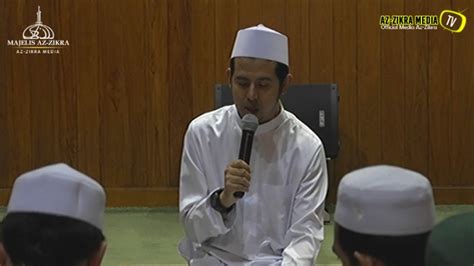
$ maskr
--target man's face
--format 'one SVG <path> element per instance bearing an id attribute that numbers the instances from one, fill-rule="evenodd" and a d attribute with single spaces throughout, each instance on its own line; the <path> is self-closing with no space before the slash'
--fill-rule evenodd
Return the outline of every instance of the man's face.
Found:
<path id="1" fill-rule="evenodd" d="M 235 58 L 234 65 L 234 72 L 231 78 L 231 83 L 234 103 L 235 103 L 239 113 L 242 117 L 246 114 L 251 113 L 258 117 L 260 123 L 264 123 L 272 119 L 277 116 L 280 110 L 279 99 L 281 93 L 286 90 L 288 84 L 287 79 L 281 87 L 275 72 L 276 63 L 268 60 L 249 58 Z"/>

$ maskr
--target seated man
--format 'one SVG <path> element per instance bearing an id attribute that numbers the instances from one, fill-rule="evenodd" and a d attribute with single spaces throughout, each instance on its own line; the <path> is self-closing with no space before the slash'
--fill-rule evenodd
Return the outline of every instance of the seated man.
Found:
<path id="1" fill-rule="evenodd" d="M 461 266 L 474 265 L 474 212 L 472 212 L 453 216 L 446 219 L 434 227 L 429 237 L 426 250 L 425 265 L 428 266 Z"/>
<path id="2" fill-rule="evenodd" d="M 420 174 L 406 169 L 392 166 L 373 166 L 354 171 L 346 175 L 339 184 L 335 214 L 335 230 L 333 250 L 345 266 L 419 266 L 424 264 L 424 251 L 429 234 L 435 223 L 435 209 L 431 186 L 429 180 Z"/>
<path id="3" fill-rule="evenodd" d="M 105 194 L 103 189 L 96 181 L 64 164 L 55 164 L 27 172 L 16 179 L 8 205 L 7 214 L 3 220 L 0 229 L 0 266 L 34 266 L 58 266 L 99 265 L 105 252 L 106 244 L 102 231 L 105 202 Z"/>
<path id="4" fill-rule="evenodd" d="M 235 104 L 201 115 L 190 123 L 185 136 L 181 166 L 180 191 L 180 217 L 183 224 L 186 238 L 180 245 L 181 254 L 193 265 L 313 265 L 320 248 L 323 237 L 323 221 L 324 201 L 327 189 L 327 175 L 325 155 L 322 143 L 315 133 L 282 106 L 279 99 L 288 88 L 290 80 L 287 36 L 261 25 L 238 31 L 231 57 L 230 66 L 227 71 Z M 240 143 L 244 126 L 243 117 L 256 116 L 254 124 L 257 128 L 253 140 L 250 161 L 238 160 Z"/>

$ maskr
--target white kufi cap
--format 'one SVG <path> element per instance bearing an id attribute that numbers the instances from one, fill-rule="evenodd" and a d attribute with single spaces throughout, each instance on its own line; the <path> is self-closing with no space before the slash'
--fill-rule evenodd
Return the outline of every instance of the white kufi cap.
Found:
<path id="1" fill-rule="evenodd" d="M 435 223 L 435 208 L 431 185 L 428 179 L 419 173 L 398 167 L 382 165 L 369 167 L 354 171 L 344 176 L 339 185 L 338 190 L 335 218 L 336 223 L 349 230 L 364 234 L 394 236 L 410 235 L 424 233 L 430 231 Z"/>
<path id="2" fill-rule="evenodd" d="M 289 66 L 288 51 L 288 40 L 286 36 L 261 24 L 256 26 L 240 30 L 237 34 L 232 53 L 231 58 L 240 57 L 250 57 L 269 60 L 279 62 Z"/>
<path id="3" fill-rule="evenodd" d="M 12 192 L 8 206 L 7 213 L 22 212 L 31 212 L 64 216 L 77 219 L 91 224 L 102 230 L 105 205 L 105 194 L 103 188 L 93 179 L 72 168 L 65 164 L 55 164 L 37 169 L 26 173 L 17 178 L 14 184 Z"/>

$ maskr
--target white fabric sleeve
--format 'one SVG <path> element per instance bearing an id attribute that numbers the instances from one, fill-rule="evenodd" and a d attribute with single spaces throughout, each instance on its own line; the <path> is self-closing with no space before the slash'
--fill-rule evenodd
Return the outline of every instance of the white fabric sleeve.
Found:
<path id="1" fill-rule="evenodd" d="M 205 175 L 203 173 L 203 164 L 201 159 L 206 157 L 201 154 L 199 148 L 200 143 L 194 132 L 191 123 L 185 135 L 181 165 L 179 195 L 180 193 L 180 201 L 179 205 L 180 219 L 184 227 L 185 234 L 192 242 L 201 243 L 212 237 L 227 233 L 235 220 L 235 206 L 230 213 L 223 215 L 211 207 L 210 201 L 210 197 L 213 192 L 219 188 L 209 191 L 209 189 Z"/>
<path id="2" fill-rule="evenodd" d="M 324 235 L 324 220 L 323 216 L 324 208 L 324 203 L 327 191 L 328 182 L 325 153 L 322 144 L 317 149 L 299 186 L 295 196 L 290 228 L 285 238 L 289 240 L 289 244 L 283 251 L 283 258 L 282 265 L 314 265 L 314 262 L 319 252 Z"/>

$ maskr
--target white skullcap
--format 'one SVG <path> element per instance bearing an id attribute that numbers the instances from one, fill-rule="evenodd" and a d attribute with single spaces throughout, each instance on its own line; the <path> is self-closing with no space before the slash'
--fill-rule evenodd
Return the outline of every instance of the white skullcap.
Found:
<path id="1" fill-rule="evenodd" d="M 37 169 L 23 174 L 17 178 L 14 184 L 8 206 L 7 213 L 22 212 L 31 212 L 58 215 L 73 218 L 89 223 L 102 230 L 105 205 L 105 194 L 103 188 L 96 181 L 72 168 L 65 164 L 55 164 Z"/>
<path id="2" fill-rule="evenodd" d="M 257 26 L 251 27 L 245 29 L 239 30 L 236 37 L 232 53 L 231 58 L 240 57 L 250 57 L 269 60 L 279 62 L 289 66 L 288 51 L 288 40 L 286 36 L 272 29 L 268 28 L 261 24 Z"/>
<path id="3" fill-rule="evenodd" d="M 343 177 L 339 185 L 338 190 L 335 218 L 336 223 L 349 230 L 365 234 L 377 235 L 400 236 L 424 233 L 430 231 L 435 223 L 435 208 L 432 190 L 429 180 L 419 173 L 398 167 L 382 165 L 364 168 L 352 172 Z"/>

